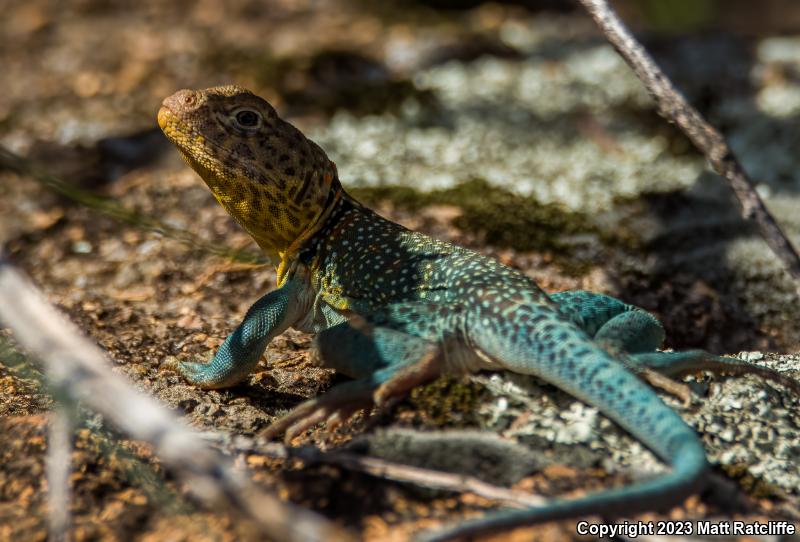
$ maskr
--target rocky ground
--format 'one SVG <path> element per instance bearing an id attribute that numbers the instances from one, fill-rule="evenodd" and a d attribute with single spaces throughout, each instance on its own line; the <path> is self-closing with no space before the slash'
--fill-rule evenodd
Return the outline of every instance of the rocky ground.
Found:
<path id="1" fill-rule="evenodd" d="M 223 11 L 216 3 L 146 2 L 135 8 L 88 0 L 71 4 L 0 2 L 0 57 L 5 91 L 0 96 L 0 144 L 67 182 L 55 191 L 30 174 L 0 169 L 0 238 L 10 259 L 30 275 L 47 296 L 108 353 L 117 370 L 202 430 L 249 437 L 307 397 L 314 397 L 343 378 L 309 364 L 309 336 L 291 330 L 274 341 L 255 375 L 231 390 L 202 392 L 158 368 L 164 360 L 208 358 L 254 300 L 275 285 L 274 270 L 216 255 L 209 247 L 256 250 L 154 127 L 160 99 L 179 88 L 235 82 L 264 95 L 330 153 L 346 186 L 385 215 L 411 227 L 491 255 L 535 278 L 548 291 L 581 288 L 609 293 L 654 312 L 668 328 L 667 348 L 697 348 L 741 356 L 800 377 L 800 305 L 789 281 L 760 238 L 740 218 L 727 188 L 676 130 L 658 117 L 640 85 L 579 10 L 533 11 L 491 4 L 456 10 L 352 2 L 231 1 Z M 468 379 L 442 378 L 386 411 L 358 417 L 332 433 L 320 427 L 295 442 L 333 450 L 345 446 L 389 459 L 464 472 L 546 496 L 577 495 L 638 479 L 663 469 L 654 457 L 593 409 L 534 379 L 483 373 Z M 764 10 L 751 32 L 693 32 L 686 35 L 645 34 L 647 45 L 682 89 L 726 134 L 788 235 L 800 246 L 800 174 L 795 159 L 800 130 L 800 37 L 792 37 L 788 14 L 778 37 Z M 800 400 L 774 384 L 750 377 L 727 378 L 698 374 L 686 380 L 699 400 L 689 407 L 663 396 L 700 434 L 725 490 L 705 493 L 670 511 L 643 515 L 641 519 L 688 518 L 800 519 Z M 84 413 L 73 454 L 73 537 L 77 540 L 234 540 L 262 537 L 229 513 L 204 511 L 188 499 L 145 444 L 128 440 L 91 413 Z M 417 530 L 481 513 L 498 503 L 388 482 L 333 466 L 307 466 L 234 449 L 223 441 L 259 483 L 350 528 L 368 540 L 405 540 Z M 43 540 L 46 534 L 44 460 L 47 414 L 53 404 L 40 374 L 4 333 L 0 354 L 0 539 Z M 523 530 L 493 540 L 574 540 L 574 520 Z M 150 216 L 169 226 L 165 234 L 152 231 Z M 475 430 L 490 431 L 504 440 L 477 437 Z"/>

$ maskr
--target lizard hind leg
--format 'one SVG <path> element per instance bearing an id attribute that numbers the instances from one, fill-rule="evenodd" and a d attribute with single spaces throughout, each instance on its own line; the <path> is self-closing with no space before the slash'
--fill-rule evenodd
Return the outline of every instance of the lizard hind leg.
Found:
<path id="1" fill-rule="evenodd" d="M 563 291 L 550 296 L 558 305 L 561 311 L 592 337 L 594 341 L 613 352 L 619 352 L 629 354 L 620 357 L 630 369 L 652 384 L 681 398 L 688 404 L 692 394 L 682 383 L 671 381 L 667 378 L 699 371 L 736 374 L 755 374 L 783 385 L 797 393 L 800 382 L 773 369 L 735 358 L 716 356 L 701 350 L 673 352 L 657 352 L 664 339 L 664 330 L 659 321 L 650 313 L 638 307 L 623 302 L 611 296 L 584 291 Z"/>
<path id="2" fill-rule="evenodd" d="M 573 499 L 555 500 L 542 507 L 493 513 L 422 538 L 429 541 L 443 541 L 497 532 L 506 529 L 550 521 L 594 515 L 617 517 L 675 505 L 690 495 L 703 489 L 707 481 L 708 465 L 703 447 L 695 432 L 619 359 L 591 338 L 592 334 L 565 318 L 565 312 L 549 305 L 521 304 L 515 307 L 515 321 L 524 323 L 518 331 L 508 332 L 505 320 L 495 317 L 493 308 L 476 304 L 467 320 L 468 340 L 505 368 L 518 373 L 537 376 L 579 399 L 595 407 L 671 466 L 671 470 L 655 478 Z M 503 291 L 495 297 L 502 299 Z"/>
<path id="3" fill-rule="evenodd" d="M 665 337 L 665 330 L 656 317 L 645 310 L 607 295 L 584 291 L 565 291 L 550 295 L 551 299 L 557 303 L 561 312 L 592 337 L 595 342 L 619 351 L 629 353 L 653 352 L 662 345 Z"/>
<path id="4" fill-rule="evenodd" d="M 286 443 L 319 422 L 327 422 L 329 426 L 341 423 L 361 409 L 383 404 L 391 398 L 402 395 L 416 385 L 437 377 L 440 373 L 439 348 L 437 344 L 385 327 L 374 327 L 360 321 L 339 324 L 318 334 L 314 342 L 314 361 L 322 366 L 332 368 L 357 380 L 339 384 L 320 396 L 306 401 L 269 426 L 261 435 L 267 438 L 273 438 L 284 432 Z"/>
<path id="5" fill-rule="evenodd" d="M 753 374 L 780 384 L 795 392 L 800 394 L 800 381 L 774 369 L 737 358 L 717 356 L 702 350 L 691 350 L 674 352 L 651 352 L 628 355 L 633 370 L 644 369 L 655 371 L 666 376 L 674 377 L 700 371 L 706 371 L 714 373 L 723 373 L 738 375 Z"/>

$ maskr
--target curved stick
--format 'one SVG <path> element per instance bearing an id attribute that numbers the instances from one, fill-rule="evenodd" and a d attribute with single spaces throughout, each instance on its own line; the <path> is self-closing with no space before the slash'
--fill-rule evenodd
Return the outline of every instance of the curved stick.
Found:
<path id="1" fill-rule="evenodd" d="M 579 0 L 592 17 L 608 40 L 629 65 L 655 101 L 660 115 L 670 122 L 675 123 L 681 130 L 706 157 L 716 172 L 727 180 L 740 203 L 742 217 L 756 224 L 760 234 L 794 279 L 796 289 L 800 294 L 800 257 L 755 190 L 753 181 L 744 170 L 720 132 L 706 121 L 675 87 L 643 47 L 633 36 L 605 0 Z"/>

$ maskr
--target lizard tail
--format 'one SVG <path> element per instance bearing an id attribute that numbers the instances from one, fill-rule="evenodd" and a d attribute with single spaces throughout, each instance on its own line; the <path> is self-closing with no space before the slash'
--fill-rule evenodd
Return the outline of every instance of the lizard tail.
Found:
<path id="1" fill-rule="evenodd" d="M 535 375 L 553 384 L 577 398 L 596 407 L 671 466 L 672 470 L 664 475 L 625 487 L 606 491 L 571 500 L 556 500 L 542 507 L 499 512 L 421 537 L 426 542 L 436 542 L 487 533 L 549 521 L 593 515 L 613 517 L 674 506 L 690 495 L 704 489 L 708 467 L 705 452 L 695 432 L 643 382 L 626 368 L 624 364 L 596 345 L 580 330 L 562 322 L 555 322 L 540 318 L 539 326 L 529 329 L 530 334 L 509 334 L 505 336 L 488 326 L 471 326 L 473 344 L 495 359 L 502 359 L 504 367 L 519 373 Z"/>
<path id="2" fill-rule="evenodd" d="M 419 542 L 439 542 L 483 535 L 544 522 L 593 515 L 605 517 L 619 517 L 674 505 L 687 496 L 702 490 L 705 483 L 708 466 L 704 453 L 691 442 L 687 442 L 674 457 L 675 465 L 671 472 L 661 477 L 622 488 L 594 494 L 574 500 L 556 500 L 541 507 L 492 513 L 485 517 L 467 521 L 458 525 L 429 533 L 423 533 L 415 539 Z"/>

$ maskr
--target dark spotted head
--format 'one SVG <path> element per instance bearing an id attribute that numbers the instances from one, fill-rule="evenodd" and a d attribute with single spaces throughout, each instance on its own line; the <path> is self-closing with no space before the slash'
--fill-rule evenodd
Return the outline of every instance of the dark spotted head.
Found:
<path id="1" fill-rule="evenodd" d="M 268 102 L 246 90 L 235 86 L 224 86 L 200 90 L 181 90 L 165 99 L 158 114 L 159 125 L 168 138 L 176 145 L 189 164 L 205 181 L 219 202 L 254 238 L 268 252 L 284 260 L 298 244 L 320 226 L 320 218 L 341 190 L 334 165 L 319 146 L 305 137 L 298 129 L 280 118 Z"/>

